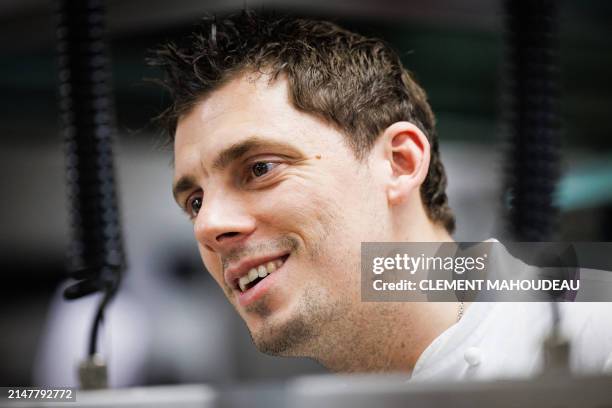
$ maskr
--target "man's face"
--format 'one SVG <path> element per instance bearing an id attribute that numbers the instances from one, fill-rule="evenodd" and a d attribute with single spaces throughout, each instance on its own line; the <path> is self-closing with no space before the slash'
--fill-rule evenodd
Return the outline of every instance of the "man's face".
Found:
<path id="1" fill-rule="evenodd" d="M 175 143 L 175 194 L 177 201 L 192 218 L 195 235 L 204 264 L 246 323 L 258 348 L 265 352 L 284 355 L 309 354 L 323 342 L 333 338 L 334 327 L 349 315 L 359 301 L 359 267 L 360 245 L 362 241 L 384 240 L 386 202 L 383 194 L 368 171 L 368 164 L 357 161 L 341 133 L 315 117 L 298 111 L 290 105 L 286 80 L 281 78 L 269 85 L 267 77 L 254 78 L 243 76 L 228 83 L 198 104 L 178 122 Z"/>

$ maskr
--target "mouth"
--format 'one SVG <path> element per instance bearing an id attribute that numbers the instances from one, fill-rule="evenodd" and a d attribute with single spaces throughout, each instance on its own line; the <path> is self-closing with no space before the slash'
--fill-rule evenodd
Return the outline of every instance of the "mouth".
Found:
<path id="1" fill-rule="evenodd" d="M 248 292 L 259 284 L 272 274 L 274 274 L 277 270 L 281 268 L 290 255 L 289 253 L 285 255 L 281 256 L 274 259 L 268 260 L 257 265 L 252 266 L 244 275 L 234 281 L 234 288 L 241 293 L 245 293 Z"/>

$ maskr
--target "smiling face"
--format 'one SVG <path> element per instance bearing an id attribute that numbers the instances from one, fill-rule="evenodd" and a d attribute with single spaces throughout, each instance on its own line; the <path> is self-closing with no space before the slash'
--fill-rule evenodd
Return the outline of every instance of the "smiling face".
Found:
<path id="1" fill-rule="evenodd" d="M 341 133 L 313 116 L 298 111 L 290 105 L 286 80 L 281 78 L 271 83 L 264 77 L 254 78 L 242 76 L 227 83 L 198 104 L 178 122 L 175 140 L 175 198 L 192 219 L 195 235 L 204 264 L 246 323 L 256 344 L 261 351 L 285 355 L 315 355 L 334 335 L 342 321 L 349 318 L 360 301 L 359 284 L 359 262 L 361 241 L 385 240 L 385 198 L 381 188 L 376 186 L 367 164 L 357 161 Z"/>

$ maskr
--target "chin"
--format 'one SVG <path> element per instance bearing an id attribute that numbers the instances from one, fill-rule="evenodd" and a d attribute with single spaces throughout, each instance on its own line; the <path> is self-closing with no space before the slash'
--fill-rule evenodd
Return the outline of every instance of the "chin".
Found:
<path id="1" fill-rule="evenodd" d="M 300 317 L 279 321 L 270 316 L 257 324 L 258 328 L 250 331 L 251 337 L 257 349 L 263 353 L 276 356 L 301 356 L 303 351 L 312 340 L 314 336 L 314 331 L 312 326 L 304 319 Z"/>
<path id="2" fill-rule="evenodd" d="M 294 303 L 291 308 L 282 312 L 273 313 L 261 319 L 254 325 L 249 327 L 251 337 L 256 347 L 260 352 L 270 355 L 288 357 L 311 357 L 315 345 L 321 338 L 323 318 L 317 312 L 317 308 L 313 307 L 312 298 L 306 301 L 302 297 L 300 302 Z"/>
<path id="3" fill-rule="evenodd" d="M 281 310 L 272 311 L 268 314 L 259 314 L 258 321 L 248 325 L 253 342 L 259 351 L 269 355 L 291 357 L 314 357 L 325 334 L 334 330 L 330 325 L 338 316 L 343 316 L 337 304 L 330 302 L 327 291 L 312 287 L 306 287 L 302 294 L 294 297 L 293 302 Z"/>

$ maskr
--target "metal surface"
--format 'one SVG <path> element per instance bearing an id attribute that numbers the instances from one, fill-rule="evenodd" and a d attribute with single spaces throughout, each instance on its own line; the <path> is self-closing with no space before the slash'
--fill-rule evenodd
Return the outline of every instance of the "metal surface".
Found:
<path id="1" fill-rule="evenodd" d="M 405 376 L 377 375 L 347 376 L 325 375 L 299 378 L 290 382 L 239 386 L 218 390 L 202 385 L 172 386 L 77 392 L 77 402 L 52 404 L 47 403 L 41 404 L 31 403 L 30 407 L 55 406 L 69 407 L 124 408 L 150 407 L 195 408 L 234 408 L 243 407 L 256 408 L 263 407 L 314 408 L 429 407 L 433 408 L 490 407 L 503 408 L 518 407 L 593 408 L 612 407 L 612 376 L 584 377 L 572 377 L 561 375 L 549 375 L 534 379 L 515 381 L 433 383 L 409 383 Z M 10 403 L 7 407 L 24 406 Z"/>
<path id="2" fill-rule="evenodd" d="M 437 383 L 409 383 L 400 377 L 387 377 L 366 376 L 350 379 L 341 377 L 323 378 L 307 378 L 295 381 L 290 390 L 292 407 L 299 408 L 315 407 L 320 408 L 332 407 L 336 408 L 407 407 L 457 408 L 466 407 L 489 407 L 504 408 L 508 407 L 571 408 L 608 407 L 612 406 L 612 377 L 586 377 L 576 378 L 561 376 L 549 376 L 531 380 L 515 381 Z"/>

